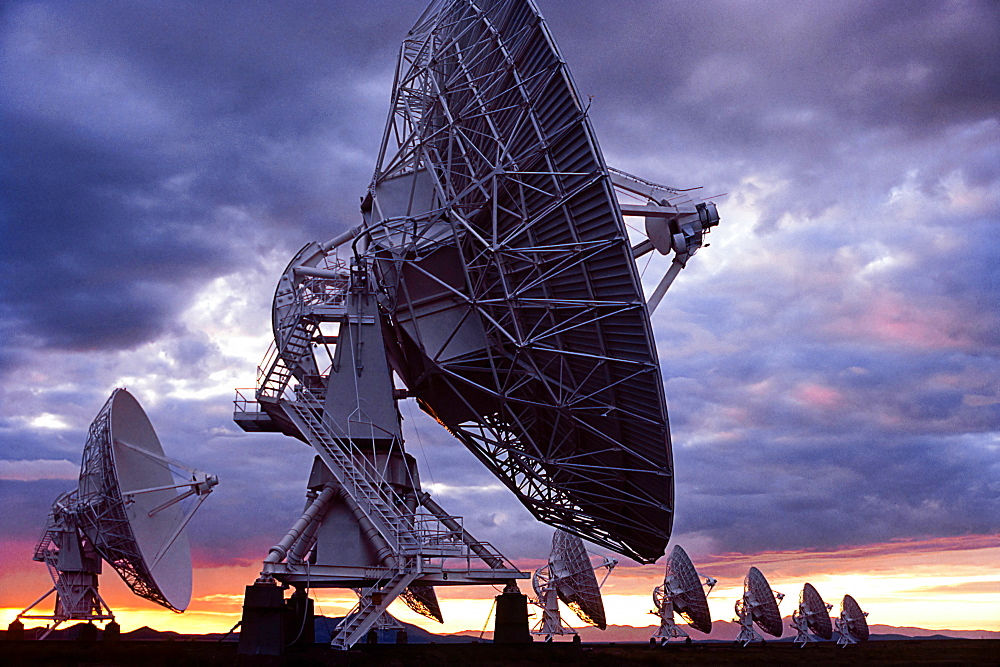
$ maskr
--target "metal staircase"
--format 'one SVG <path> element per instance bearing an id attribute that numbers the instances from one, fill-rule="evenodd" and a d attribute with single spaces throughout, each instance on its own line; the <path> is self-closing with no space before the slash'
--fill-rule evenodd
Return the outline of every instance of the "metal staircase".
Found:
<path id="1" fill-rule="evenodd" d="M 413 521 L 412 516 L 401 513 L 402 501 L 385 485 L 379 483 L 380 476 L 359 450 L 353 444 L 345 435 L 339 437 L 333 433 L 311 404 L 318 406 L 322 404 L 316 396 L 307 389 L 300 387 L 297 391 L 304 400 L 293 401 L 285 400 L 281 402 L 291 420 L 319 454 L 342 490 L 353 499 L 385 540 L 394 553 L 416 554 L 419 550 L 419 542 L 414 538 L 412 528 Z"/>
<path id="2" fill-rule="evenodd" d="M 43 562 L 48 560 L 47 556 L 50 550 L 49 548 L 53 541 L 54 533 L 51 529 L 47 529 L 36 545 L 32 560 L 36 561 Z"/>
<path id="3" fill-rule="evenodd" d="M 238 391 L 234 419 L 247 431 L 278 430 L 302 438 L 316 451 L 332 479 L 322 482 L 327 489 L 318 495 L 281 542 L 269 551 L 259 582 L 277 581 L 298 586 L 330 585 L 355 589 L 363 582 L 358 605 L 341 623 L 330 645 L 344 650 L 361 640 L 383 618 L 389 605 L 409 588 L 423 588 L 437 610 L 433 586 L 461 581 L 492 586 L 525 576 L 489 544 L 476 541 L 462 528 L 459 518 L 449 516 L 422 491 L 405 501 L 373 459 L 373 426 L 359 400 L 355 410 L 333 410 L 328 403 L 332 373 L 324 376 L 313 353 L 313 343 L 343 348 L 351 359 L 360 349 L 360 334 L 353 328 L 345 335 L 342 327 L 378 327 L 371 300 L 350 301 L 352 292 L 368 290 L 365 274 L 328 278 L 329 269 L 304 268 L 304 279 L 293 271 L 288 280 L 295 286 L 276 296 L 276 340 L 258 368 L 257 385 L 253 394 L 262 411 L 252 411 L 250 402 Z M 318 564 L 306 558 L 331 497 L 330 488 L 337 493 L 339 500 L 352 514 L 377 564 L 340 563 L 336 558 Z M 392 447 L 402 451 L 401 434 L 385 430 Z M 321 322 L 340 323 L 341 331 L 324 334 Z M 473 561 L 483 560 L 486 569 L 473 567 Z M 392 391 L 391 378 L 387 376 L 387 391 Z M 445 562 L 458 563 L 458 567 L 446 567 Z M 410 600 L 403 601 L 416 610 Z"/>
<path id="4" fill-rule="evenodd" d="M 361 597 L 355 611 L 345 617 L 337 629 L 337 634 L 331 639 L 331 647 L 341 649 L 346 649 L 358 642 L 393 602 L 420 573 L 407 569 L 399 569 L 380 590 Z"/>
<path id="5" fill-rule="evenodd" d="M 279 356 L 284 359 L 287 365 L 298 364 L 311 353 L 310 344 L 318 325 L 316 321 L 306 315 L 300 314 L 295 317 L 294 323 L 288 330 L 285 338 L 279 349 Z"/>
<path id="6" fill-rule="evenodd" d="M 262 399 L 279 399 L 294 376 L 293 367 L 301 365 L 303 360 L 311 354 L 310 344 L 319 324 L 300 310 L 285 319 L 293 319 L 293 324 L 282 329 L 282 341 L 269 352 L 267 361 L 261 366 L 268 368 L 259 379 L 259 385 L 256 393 L 258 401 Z"/>

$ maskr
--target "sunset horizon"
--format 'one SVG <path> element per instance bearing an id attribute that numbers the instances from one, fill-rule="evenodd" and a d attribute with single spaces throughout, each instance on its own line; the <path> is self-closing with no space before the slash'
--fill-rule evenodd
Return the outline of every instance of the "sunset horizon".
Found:
<path id="1" fill-rule="evenodd" d="M 659 2 L 525 2 L 441 5 L 424 15 L 427 2 L 197 2 L 80 3 L 67 0 L 13 0 L 0 6 L 0 539 L 0 625 L 5 627 L 54 585 L 45 563 L 31 560 L 49 523 L 57 499 L 78 486 L 92 423 L 115 388 L 125 388 L 142 406 L 166 455 L 219 479 L 165 561 L 179 599 L 187 595 L 185 540 L 190 539 L 194 591 L 183 614 L 153 590 L 140 599 L 105 560 L 98 589 L 124 632 L 143 627 L 193 634 L 226 633 L 241 620 L 245 588 L 258 581 L 308 587 L 318 615 L 344 616 L 358 600 L 351 587 L 369 587 L 372 611 L 393 582 L 391 614 L 432 633 L 492 631 L 494 597 L 519 567 L 519 592 L 535 599 L 530 576 L 540 567 L 555 581 L 554 525 L 584 539 L 592 557 L 618 560 L 600 592 L 609 626 L 658 627 L 653 598 L 672 546 L 682 545 L 700 576 L 718 579 L 707 600 L 714 620 L 730 622 L 752 566 L 785 596 L 778 607 L 785 629 L 807 581 L 837 613 L 845 594 L 856 599 L 872 627 L 1000 633 L 1000 69 L 996 59 L 1000 4 L 984 0 L 933 3 Z M 444 624 L 413 612 L 437 592 Z M 118 475 L 110 443 L 101 455 L 102 481 Z M 139 506 L 128 496 L 118 486 L 115 512 Z M 151 526 L 163 505 L 127 520 Z M 434 549 L 456 556 L 450 580 Z M 95 540 L 75 523 L 62 534 Z M 32 611 L 52 615 L 54 595 Z M 564 622 L 585 625 L 563 605 Z"/>
<path id="2" fill-rule="evenodd" d="M 823 552 L 812 551 L 706 555 L 695 561 L 699 570 L 720 580 L 708 598 L 714 621 L 734 621 L 733 605 L 742 592 L 745 570 L 752 564 L 763 570 L 774 588 L 787 596 L 779 607 L 784 618 L 790 617 L 803 583 L 812 583 L 833 607 L 833 617 L 843 595 L 853 595 L 869 614 L 869 624 L 935 630 L 1000 632 L 1000 618 L 991 615 L 1000 600 L 992 565 L 1000 555 L 1000 535 L 970 536 L 942 546 L 939 539 L 912 540 Z M 226 633 L 240 620 L 244 586 L 254 582 L 260 567 L 252 563 L 237 567 L 194 568 L 195 591 L 189 609 L 181 615 L 137 599 L 115 574 L 109 570 L 101 577 L 101 591 L 125 633 L 143 627 L 186 634 Z M 652 588 L 662 582 L 662 564 L 642 565 L 622 563 L 611 574 L 602 590 L 609 626 L 644 628 L 656 625 L 650 612 Z M 446 621 L 442 625 L 414 613 L 397 601 L 389 610 L 398 619 L 437 634 L 492 631 L 493 588 L 469 598 L 475 587 L 439 587 L 438 592 Z M 35 562 L 31 572 L 22 572 L 16 581 L 6 573 L 0 578 L 5 600 L 34 600 L 52 586 L 42 565 Z M 340 617 L 349 612 L 358 598 L 349 591 L 312 589 L 317 615 Z M 9 624 L 24 607 L 0 605 L 0 625 Z M 588 627 L 563 606 L 565 621 L 574 628 Z M 542 564 L 539 560 L 514 563 L 529 573 Z M 522 591 L 534 597 L 527 582 L 521 583 Z M 529 613 L 539 616 L 538 607 L 529 606 Z M 42 627 L 36 620 L 25 627 Z"/>

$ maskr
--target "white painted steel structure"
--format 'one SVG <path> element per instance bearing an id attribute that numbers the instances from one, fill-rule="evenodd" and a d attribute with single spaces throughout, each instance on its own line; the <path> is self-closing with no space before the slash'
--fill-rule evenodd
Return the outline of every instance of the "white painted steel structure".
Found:
<path id="1" fill-rule="evenodd" d="M 461 525 L 461 518 L 449 516 L 420 486 L 415 460 L 405 452 L 395 401 L 404 393 L 393 388 L 375 294 L 370 277 L 357 257 L 350 267 L 315 243 L 298 252 L 279 283 L 273 309 L 276 344 L 266 359 L 255 394 L 258 410 L 250 410 L 250 401 L 237 405 L 236 419 L 246 430 L 280 430 L 310 444 L 318 454 L 309 482 L 306 510 L 264 560 L 260 582 L 276 581 L 299 588 L 347 587 L 359 591 L 359 603 L 338 627 L 331 644 L 345 649 L 362 639 L 385 614 L 392 601 L 399 597 L 413 610 L 441 622 L 442 616 L 433 585 L 495 585 L 526 577 L 489 544 L 475 540 Z"/>
<path id="2" fill-rule="evenodd" d="M 867 620 L 868 612 L 863 612 L 855 599 L 849 595 L 845 595 L 841 603 L 840 614 L 836 622 L 836 630 L 839 634 L 838 645 L 845 647 L 849 645 L 864 642 L 869 639 L 869 628 Z"/>
<path id="3" fill-rule="evenodd" d="M 669 540 L 673 515 L 673 473 L 665 400 L 649 312 L 719 218 L 714 205 L 607 167 L 576 88 L 543 20 L 530 0 L 438 0 L 429 6 L 403 42 L 393 87 L 391 107 L 373 179 L 361 206 L 362 224 L 324 243 L 310 243 L 293 258 L 279 282 L 271 315 L 276 344 L 262 365 L 252 398 L 238 392 L 235 419 L 247 431 L 280 431 L 309 443 L 319 455 L 309 486 L 308 510 L 265 561 L 261 579 L 300 586 L 345 586 L 362 589 L 359 606 L 333 641 L 340 648 L 355 643 L 398 594 L 415 610 L 441 620 L 432 585 L 509 582 L 524 576 L 489 545 L 476 541 L 421 490 L 415 463 L 404 449 L 396 401 L 408 396 L 469 448 L 538 519 L 646 563 L 658 559 Z M 646 305 L 634 259 L 654 250 L 673 255 L 673 266 Z M 622 214 L 645 218 L 648 238 L 632 248 Z M 616 188 L 644 205 L 619 205 Z"/>
<path id="4" fill-rule="evenodd" d="M 534 604 L 542 609 L 542 617 L 532 631 L 534 635 L 544 636 L 546 642 L 551 642 L 554 636 L 573 635 L 575 641 L 579 633 L 562 620 L 559 605 L 560 600 L 567 606 L 584 622 L 602 630 L 606 629 L 607 623 L 600 590 L 610 573 L 618 563 L 615 559 L 605 558 L 596 566 L 592 563 L 583 543 L 578 536 L 557 529 L 554 535 L 548 563 L 534 572 L 532 583 L 536 596 Z M 599 583 L 596 578 L 595 571 L 603 568 L 606 572 Z"/>
<path id="5" fill-rule="evenodd" d="M 829 613 L 832 605 L 824 602 L 816 589 L 810 584 L 806 582 L 800 594 L 798 608 L 793 611 L 791 625 L 797 632 L 794 642 L 803 647 L 810 642 L 820 639 L 828 640 L 832 638 L 833 628 Z"/>
<path id="6" fill-rule="evenodd" d="M 679 545 L 675 545 L 666 563 L 663 585 L 655 587 L 653 594 L 654 610 L 650 612 L 660 618 L 660 626 L 654 633 L 651 639 L 665 643 L 672 639 L 683 639 L 690 641 L 689 635 L 675 623 L 674 614 L 678 614 L 692 627 L 708 635 L 712 629 L 712 620 L 707 597 L 718 581 L 711 577 L 702 578 L 695 568 L 688 555 Z"/>
<path id="7" fill-rule="evenodd" d="M 136 595 L 178 612 L 185 610 L 190 600 L 192 567 L 186 524 L 218 483 L 217 478 L 166 457 L 150 422 L 136 399 L 124 389 L 116 389 L 91 424 L 84 449 L 78 488 L 57 498 L 52 508 L 44 534 L 36 546 L 34 560 L 46 563 L 55 586 L 20 614 L 17 618 L 52 620 L 42 639 L 66 620 L 112 621 L 115 616 L 97 592 L 102 559 L 112 566 Z M 45 616 L 28 612 L 54 592 L 56 596 L 54 613 Z"/>
<path id="8" fill-rule="evenodd" d="M 751 567 L 745 579 L 743 596 L 736 603 L 737 622 L 742 626 L 736 641 L 744 646 L 754 641 L 764 641 L 763 637 L 753 627 L 755 623 L 766 633 L 775 637 L 782 637 L 783 627 L 778 605 L 785 595 L 772 590 L 763 574 L 755 567 Z"/>

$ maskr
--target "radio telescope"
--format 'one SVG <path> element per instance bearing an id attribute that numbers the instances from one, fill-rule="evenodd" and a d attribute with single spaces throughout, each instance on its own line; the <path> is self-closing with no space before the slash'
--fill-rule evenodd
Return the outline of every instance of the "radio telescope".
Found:
<path id="1" fill-rule="evenodd" d="M 838 645 L 845 646 L 867 641 L 869 637 L 869 629 L 867 620 L 868 613 L 863 611 L 853 597 L 846 594 L 841 603 L 840 616 L 836 622 L 836 629 L 839 634 Z"/>
<path id="2" fill-rule="evenodd" d="M 806 583 L 800 594 L 798 608 L 792 613 L 792 626 L 797 632 L 794 642 L 803 646 L 812 641 L 817 641 L 812 635 L 825 640 L 831 640 L 833 631 L 832 624 L 829 614 L 832 605 L 824 602 L 816 589 L 810 583 Z"/>
<path id="3" fill-rule="evenodd" d="M 658 616 L 662 622 L 650 641 L 659 639 L 661 644 L 675 638 L 684 638 L 690 643 L 690 636 L 674 622 L 674 613 L 679 614 L 692 627 L 708 635 L 712 629 L 712 620 L 706 597 L 718 581 L 711 577 L 705 577 L 704 582 L 685 551 L 679 545 L 675 545 L 667 561 L 663 584 L 654 588 L 653 599 L 655 608 L 651 613 Z"/>
<path id="4" fill-rule="evenodd" d="M 45 638 L 60 624 L 68 620 L 114 621 L 114 614 L 97 591 L 102 559 L 112 566 L 135 594 L 169 609 L 182 613 L 191 599 L 192 567 L 186 524 L 218 483 L 217 477 L 192 469 L 166 456 L 151 424 L 136 399 L 124 389 L 115 389 L 90 426 L 77 489 L 59 496 L 53 504 L 44 534 L 35 547 L 34 560 L 46 563 L 54 584 L 52 589 L 19 614 L 17 619 L 39 619 L 53 621 L 40 638 Z M 54 592 L 56 596 L 54 611 L 48 615 L 28 613 Z"/>
<path id="5" fill-rule="evenodd" d="M 785 595 L 771 589 L 764 575 L 755 567 L 751 567 L 745 579 L 743 597 L 736 602 L 737 621 L 742 626 L 736 642 L 745 646 L 754 641 L 766 641 L 753 627 L 754 623 L 766 633 L 778 638 L 783 634 L 782 622 L 778 605 Z"/>
<path id="6" fill-rule="evenodd" d="M 310 243 L 295 254 L 279 281 L 271 311 L 275 345 L 263 363 L 252 398 L 238 392 L 234 420 L 247 431 L 279 431 L 308 443 L 319 455 L 309 484 L 310 508 L 267 557 L 258 583 L 361 588 L 359 607 L 332 642 L 343 649 L 358 640 L 397 595 L 427 615 L 440 618 L 432 586 L 505 583 L 512 595 L 522 574 L 489 545 L 477 541 L 421 489 L 415 461 L 405 452 L 397 401 L 409 397 L 460 441 L 541 521 L 646 563 L 658 559 L 669 541 L 673 516 L 673 470 L 663 385 L 649 314 L 719 218 L 714 204 L 607 167 L 569 71 L 536 7 L 528 0 L 437 0 L 428 7 L 404 40 L 399 58 L 389 113 L 371 184 L 361 204 L 362 224 L 323 243 Z M 654 250 L 672 257 L 671 268 L 646 303 L 635 260 Z M 632 246 L 622 216 L 644 217 L 648 238 Z M 245 615 L 241 642 L 270 634 Z M 268 604 L 285 604 L 262 589 L 247 590 Z M 268 646 L 246 644 L 240 651 L 268 651 Z M 617 191 L 641 203 L 618 204 Z"/>
<path id="7" fill-rule="evenodd" d="M 554 635 L 572 634 L 575 641 L 579 641 L 577 631 L 562 621 L 559 606 L 560 600 L 571 609 L 583 621 L 602 630 L 606 629 L 606 619 L 600 590 L 617 561 L 606 558 L 596 567 L 592 564 L 582 541 L 578 536 L 557 530 L 554 535 L 548 564 L 535 571 L 532 582 L 536 597 L 535 604 L 543 609 L 542 618 L 531 634 L 545 636 L 545 641 L 551 642 Z M 601 568 L 606 570 L 601 582 L 596 581 L 595 571 Z"/>

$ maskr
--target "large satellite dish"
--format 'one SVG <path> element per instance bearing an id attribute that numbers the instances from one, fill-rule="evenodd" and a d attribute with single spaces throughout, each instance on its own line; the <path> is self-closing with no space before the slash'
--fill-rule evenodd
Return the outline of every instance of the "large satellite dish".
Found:
<path id="1" fill-rule="evenodd" d="M 806 583 L 800 594 L 798 608 L 792 613 L 792 627 L 798 631 L 794 642 L 803 645 L 815 640 L 812 635 L 824 640 L 831 640 L 833 629 L 829 613 L 832 605 L 825 603 L 819 593 L 810 583 Z"/>
<path id="2" fill-rule="evenodd" d="M 710 205 L 673 206 L 664 198 L 680 192 L 608 170 L 570 73 L 534 3 L 524 0 L 433 2 L 403 45 L 387 127 L 371 187 L 362 207 L 366 222 L 362 231 L 377 282 L 391 364 L 422 408 L 462 441 L 540 520 L 645 563 L 663 555 L 673 521 L 673 474 L 667 412 L 653 332 L 634 257 L 653 248 L 684 253 L 680 265 L 701 245 L 702 232 L 719 221 Z M 614 187 L 619 184 L 657 204 L 629 211 L 652 221 L 649 247 L 631 247 Z"/>
<path id="3" fill-rule="evenodd" d="M 542 608 L 543 616 L 532 634 L 545 636 L 545 641 L 551 641 L 554 635 L 574 634 L 574 640 L 578 638 L 577 631 L 563 622 L 557 603 L 562 600 L 583 622 L 603 630 L 607 627 L 606 618 L 600 590 L 608 575 L 617 563 L 614 559 L 605 558 L 602 563 L 595 568 L 582 541 L 578 536 L 557 530 L 554 535 L 548 563 L 534 572 L 532 582 L 536 595 L 536 604 Z M 598 582 L 595 571 L 601 568 L 605 569 L 604 577 Z"/>
<path id="4" fill-rule="evenodd" d="M 712 631 L 712 619 L 706 596 L 718 581 L 708 576 L 703 582 L 687 554 L 680 545 L 675 545 L 668 558 L 665 569 L 664 582 L 654 590 L 653 599 L 655 607 L 652 613 L 660 617 L 661 623 L 651 640 L 659 639 L 661 644 L 675 638 L 684 638 L 690 641 L 688 634 L 676 625 L 674 618 L 675 613 L 679 614 L 690 626 L 706 634 Z"/>
<path id="5" fill-rule="evenodd" d="M 323 243 L 309 243 L 292 259 L 278 283 L 271 315 L 276 345 L 263 363 L 252 399 L 238 393 L 235 419 L 246 431 L 280 431 L 311 444 L 321 460 L 310 479 L 310 510 L 269 554 L 259 582 L 361 589 L 359 605 L 332 642 L 343 649 L 357 641 L 398 594 L 414 608 L 439 619 L 433 585 L 513 583 L 521 574 L 490 546 L 473 539 L 421 490 L 415 462 L 405 449 L 396 401 L 410 396 L 479 458 L 538 519 L 645 563 L 660 558 L 670 537 L 673 515 L 673 469 L 663 385 L 649 314 L 686 261 L 701 247 L 705 233 L 719 221 L 714 205 L 692 200 L 689 194 L 608 168 L 565 63 L 536 7 L 530 0 L 435 0 L 402 42 L 385 132 L 371 183 L 360 207 L 364 223 Z M 450 554 L 484 560 L 488 571 L 430 569 L 410 563 L 435 521 L 457 542 Z M 634 260 L 653 250 L 673 256 L 672 265 L 647 304 Z M 645 218 L 648 238 L 632 247 L 622 215 Z M 619 204 L 616 191 L 638 199 L 643 205 Z"/>
<path id="6" fill-rule="evenodd" d="M 753 629 L 754 623 L 766 633 L 778 638 L 784 633 L 778 604 L 785 595 L 772 590 L 764 575 L 755 567 L 751 567 L 745 579 L 743 596 L 736 604 L 737 621 L 741 624 L 741 631 L 736 641 L 744 646 L 754 641 L 764 641 L 763 637 Z"/>
<path id="7" fill-rule="evenodd" d="M 868 613 L 863 611 L 853 597 L 846 594 L 841 603 L 840 616 L 836 623 L 836 629 L 839 634 L 838 645 L 844 646 L 867 641 L 869 637 L 869 627 L 867 621 Z"/>
<path id="8" fill-rule="evenodd" d="M 215 476 L 195 470 L 165 456 L 151 423 L 135 398 L 124 389 L 116 389 L 89 427 L 77 489 L 58 498 L 53 505 L 46 530 L 35 549 L 34 559 L 47 564 L 55 586 L 17 618 L 54 620 L 42 637 L 66 620 L 114 621 L 114 615 L 97 592 L 101 558 L 113 567 L 136 595 L 174 611 L 183 611 L 190 602 L 192 566 L 186 525 L 219 480 Z M 52 593 L 57 594 L 54 614 L 32 616 L 29 611 Z"/>

